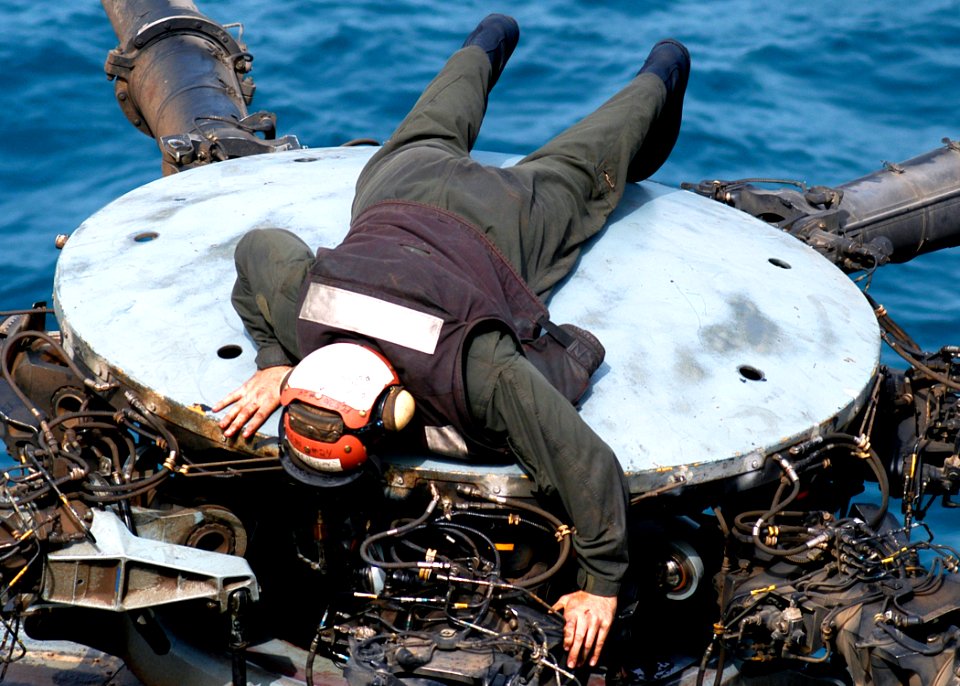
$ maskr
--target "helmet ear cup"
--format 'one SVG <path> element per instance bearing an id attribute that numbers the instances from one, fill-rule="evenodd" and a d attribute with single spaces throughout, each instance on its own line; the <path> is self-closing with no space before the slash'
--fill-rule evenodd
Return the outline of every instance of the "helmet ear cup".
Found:
<path id="1" fill-rule="evenodd" d="M 415 412 L 416 403 L 412 395 L 401 386 L 391 386 L 387 391 L 382 407 L 381 419 L 386 430 L 391 431 L 400 431 L 408 425 Z"/>

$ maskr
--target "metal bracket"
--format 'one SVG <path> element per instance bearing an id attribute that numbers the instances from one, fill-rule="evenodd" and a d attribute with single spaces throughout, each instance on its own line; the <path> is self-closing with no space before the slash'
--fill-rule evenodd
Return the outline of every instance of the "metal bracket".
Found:
<path id="1" fill-rule="evenodd" d="M 110 51 L 104 68 L 110 78 L 125 78 L 133 68 L 138 54 L 151 45 L 172 34 L 189 34 L 209 39 L 219 45 L 224 50 L 227 59 L 233 59 L 233 68 L 240 74 L 249 72 L 252 59 L 245 46 L 240 43 L 222 26 L 205 17 L 194 15 L 176 15 L 163 18 L 145 25 L 122 47 Z"/>
<path id="2" fill-rule="evenodd" d="M 126 611 L 194 599 L 208 599 L 218 602 L 222 613 L 228 609 L 230 595 L 238 589 L 248 589 L 252 601 L 258 600 L 258 585 L 254 574 L 246 560 L 240 557 L 140 538 L 132 534 L 111 511 L 95 511 L 90 528 L 97 542 L 82 541 L 48 554 L 44 564 L 44 576 L 41 597 L 49 602 L 114 611 Z"/>

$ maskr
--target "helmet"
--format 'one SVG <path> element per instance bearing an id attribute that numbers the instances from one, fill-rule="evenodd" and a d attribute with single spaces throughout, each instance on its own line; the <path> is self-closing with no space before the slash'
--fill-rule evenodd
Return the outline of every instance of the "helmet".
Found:
<path id="1" fill-rule="evenodd" d="M 322 347 L 306 356 L 292 371 L 282 384 L 280 401 L 283 408 L 280 430 L 281 460 L 286 471 L 299 480 L 312 485 L 341 485 L 353 481 L 361 472 L 360 468 L 368 459 L 367 447 L 385 431 L 399 431 L 409 423 L 415 408 L 413 397 L 402 387 L 394 369 L 381 354 L 360 344 L 340 342 Z"/>

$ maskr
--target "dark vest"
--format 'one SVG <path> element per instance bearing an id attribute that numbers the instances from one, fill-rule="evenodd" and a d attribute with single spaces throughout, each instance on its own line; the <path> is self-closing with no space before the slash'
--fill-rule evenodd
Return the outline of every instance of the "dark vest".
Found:
<path id="1" fill-rule="evenodd" d="M 537 341 L 541 325 L 547 322 L 547 309 L 485 235 L 457 215 L 432 207 L 405 201 L 389 201 L 372 206 L 356 218 L 343 242 L 334 249 L 320 249 L 302 290 L 298 337 L 301 356 L 337 340 L 363 340 L 380 350 L 394 366 L 403 384 L 416 397 L 418 412 L 427 427 L 453 427 L 468 439 L 484 444 L 484 431 L 472 421 L 465 393 L 463 367 L 466 341 L 480 327 L 494 327 L 509 333 L 521 348 L 539 358 L 544 336 Z M 551 379 L 551 372 L 537 364 L 556 387 L 563 389 L 564 383 Z"/>

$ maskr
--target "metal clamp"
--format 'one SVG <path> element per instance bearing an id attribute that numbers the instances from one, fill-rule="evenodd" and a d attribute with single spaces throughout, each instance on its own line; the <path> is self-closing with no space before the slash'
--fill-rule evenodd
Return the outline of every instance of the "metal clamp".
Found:
<path id="1" fill-rule="evenodd" d="M 112 78 L 125 78 L 134 65 L 139 53 L 155 43 L 170 35 L 188 34 L 206 38 L 218 44 L 225 52 L 228 59 L 233 58 L 233 67 L 239 73 L 244 74 L 250 71 L 251 54 L 246 51 L 246 47 L 240 43 L 222 26 L 205 17 L 194 15 L 176 15 L 162 18 L 145 25 L 122 47 L 110 51 L 105 67 L 106 73 Z"/>

